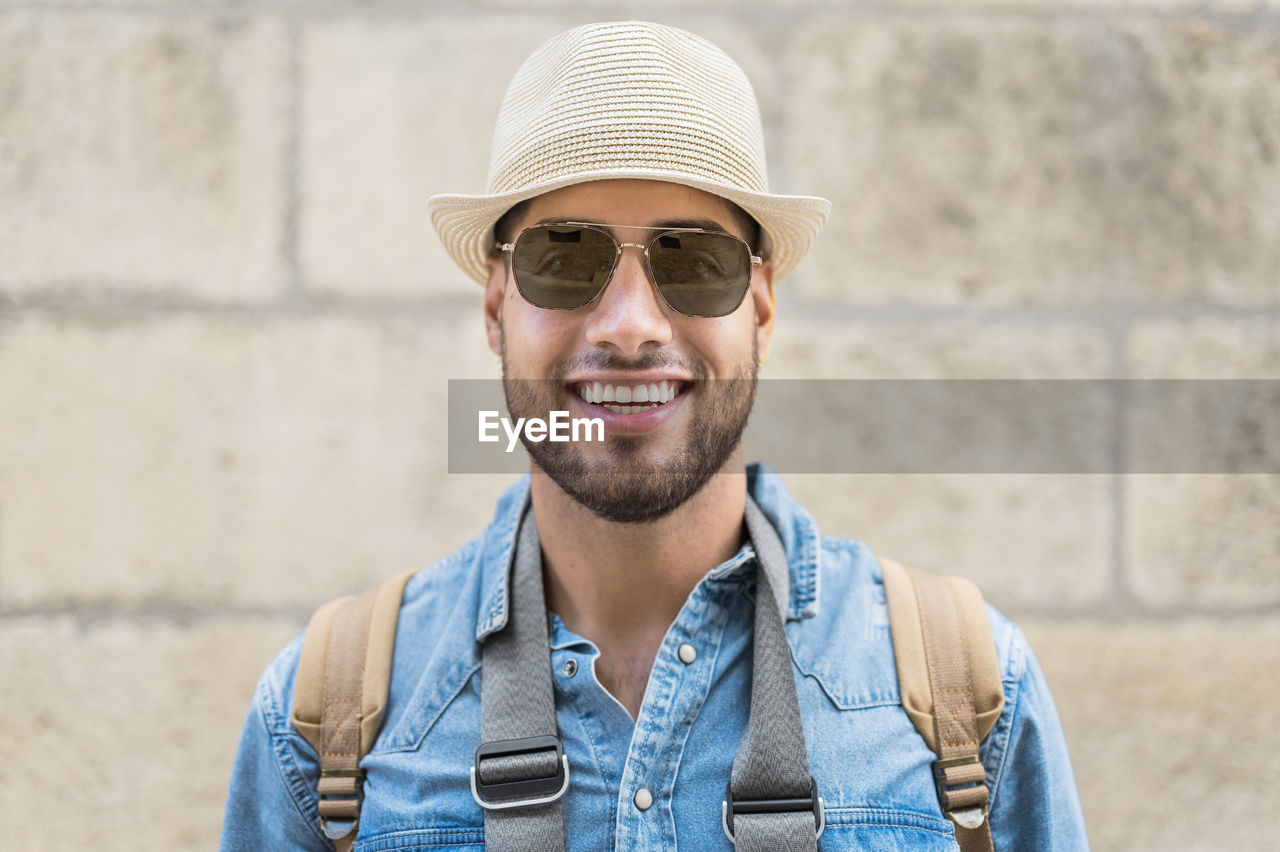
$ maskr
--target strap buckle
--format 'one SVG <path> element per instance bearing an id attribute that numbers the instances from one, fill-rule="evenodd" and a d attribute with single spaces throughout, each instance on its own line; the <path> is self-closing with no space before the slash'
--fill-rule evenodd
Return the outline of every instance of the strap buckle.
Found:
<path id="1" fill-rule="evenodd" d="M 552 803 L 561 798 L 568 789 L 570 779 L 569 764 L 558 736 L 538 736 L 482 743 L 477 747 L 470 773 L 472 795 L 476 802 L 485 810 L 499 810 Z M 534 754 L 551 750 L 555 752 L 557 771 L 555 775 L 487 783 L 483 781 L 478 770 L 483 761 Z"/>
<path id="2" fill-rule="evenodd" d="M 339 821 L 335 820 L 321 819 L 322 831 L 329 840 L 337 840 L 343 838 L 352 833 L 356 826 L 358 820 L 347 820 Z"/>
<path id="3" fill-rule="evenodd" d="M 932 763 L 932 768 L 935 788 L 943 814 L 959 826 L 970 829 L 979 828 L 986 818 L 989 792 L 985 782 L 985 770 L 977 753 L 957 757 L 937 760 Z"/>
<path id="4" fill-rule="evenodd" d="M 823 798 L 817 794 L 816 781 L 810 776 L 811 790 L 809 797 L 788 799 L 734 800 L 730 784 L 726 785 L 726 797 L 722 804 L 722 827 L 730 843 L 737 844 L 732 831 L 733 820 L 737 815 L 767 813 L 783 813 L 809 811 L 813 812 L 816 828 L 815 838 L 820 838 L 825 828 L 825 804 Z"/>
<path id="5" fill-rule="evenodd" d="M 318 808 L 323 832 L 330 840 L 336 840 L 351 834 L 358 822 L 361 799 L 361 791 L 364 774 L 362 769 L 331 769 L 323 770 L 318 786 Z"/>

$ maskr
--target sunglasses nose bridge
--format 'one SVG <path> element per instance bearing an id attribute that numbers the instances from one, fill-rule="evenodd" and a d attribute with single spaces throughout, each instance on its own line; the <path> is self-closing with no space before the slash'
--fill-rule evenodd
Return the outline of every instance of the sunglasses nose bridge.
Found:
<path id="1" fill-rule="evenodd" d="M 641 266 L 647 277 L 652 278 L 652 273 L 649 265 L 650 261 L 649 254 L 648 245 L 646 244 L 631 242 L 623 242 L 615 239 L 616 250 L 615 273 L 616 275 L 618 266 L 622 261 L 622 256 L 625 248 L 631 248 L 639 249 L 643 257 L 641 262 Z"/>
<path id="2" fill-rule="evenodd" d="M 652 276 L 646 245 L 615 240 L 616 251 L 613 268 L 592 303 L 592 309 L 584 327 L 588 340 L 595 345 L 617 349 L 628 357 L 638 356 L 647 345 L 664 345 L 671 340 L 672 329 L 666 314 L 667 305 Z M 640 248 L 641 254 L 628 259 L 624 257 L 624 248 Z"/>
<path id="3" fill-rule="evenodd" d="M 644 243 L 624 242 L 614 238 L 616 253 L 614 266 L 609 280 L 618 275 L 623 259 L 624 249 L 629 248 L 639 249 L 642 255 L 640 267 L 646 279 L 653 285 L 653 274 L 650 263 L 649 245 Z"/>

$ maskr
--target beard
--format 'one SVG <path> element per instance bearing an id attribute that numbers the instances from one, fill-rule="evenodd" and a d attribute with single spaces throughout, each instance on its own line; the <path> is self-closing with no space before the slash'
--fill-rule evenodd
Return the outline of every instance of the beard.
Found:
<path id="1" fill-rule="evenodd" d="M 504 335 L 502 350 L 504 395 L 511 417 L 546 418 L 552 409 L 565 409 L 564 396 L 571 392 L 562 379 L 573 369 L 636 370 L 678 366 L 687 369 L 695 380 L 683 393 L 695 395 L 684 404 L 693 404 L 687 432 L 672 451 L 662 454 L 652 446 L 652 435 L 605 435 L 606 460 L 592 463 L 572 442 L 529 441 L 521 430 L 521 441 L 535 464 L 577 502 L 602 519 L 619 523 L 641 523 L 664 518 L 694 496 L 723 466 L 740 441 L 754 402 L 758 369 L 758 354 L 753 337 L 751 360 L 733 378 L 709 381 L 701 364 L 686 363 L 655 353 L 631 362 L 602 352 L 558 366 L 549 380 L 521 380 L 509 378 Z"/>

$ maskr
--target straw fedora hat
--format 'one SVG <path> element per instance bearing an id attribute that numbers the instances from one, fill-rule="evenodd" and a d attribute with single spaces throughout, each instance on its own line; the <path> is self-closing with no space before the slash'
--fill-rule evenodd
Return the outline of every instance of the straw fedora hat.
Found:
<path id="1" fill-rule="evenodd" d="M 487 277 L 485 261 L 493 249 L 493 225 L 514 204 L 562 187 L 602 179 L 646 179 L 674 182 L 709 192 L 739 205 L 761 224 L 766 243 L 758 248 L 773 262 L 776 280 L 785 277 L 811 248 L 830 210 L 830 201 L 816 197 L 769 193 L 761 121 L 753 89 L 740 67 L 717 46 L 686 31 L 649 22 L 626 21 L 589 24 L 561 33 L 538 48 L 518 69 L 502 100 L 495 126 L 486 192 L 480 195 L 438 194 L 427 200 L 431 219 L 448 253 L 471 277 L 483 283 Z"/>

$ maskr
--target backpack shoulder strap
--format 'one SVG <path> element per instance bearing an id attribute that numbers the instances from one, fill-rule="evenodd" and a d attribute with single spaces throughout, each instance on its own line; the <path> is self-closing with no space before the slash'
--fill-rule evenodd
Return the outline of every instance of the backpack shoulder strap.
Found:
<path id="1" fill-rule="evenodd" d="M 938 759 L 932 765 L 941 810 L 953 823 L 962 852 L 992 852 L 993 847 L 987 815 L 988 790 L 978 746 L 993 727 L 1004 706 L 1004 695 L 993 637 L 981 594 L 973 583 L 962 578 L 942 576 L 907 568 L 886 558 L 881 561 L 901 698 L 908 716 Z"/>
<path id="2" fill-rule="evenodd" d="M 360 595 L 341 598 L 324 605 L 313 615 L 306 632 L 297 672 L 292 709 L 292 724 L 319 755 L 321 772 L 317 789 L 322 827 L 339 852 L 350 850 L 357 834 L 363 776 L 358 764 L 376 740 L 386 704 L 397 624 L 404 586 L 415 571 L 407 571 Z"/>

